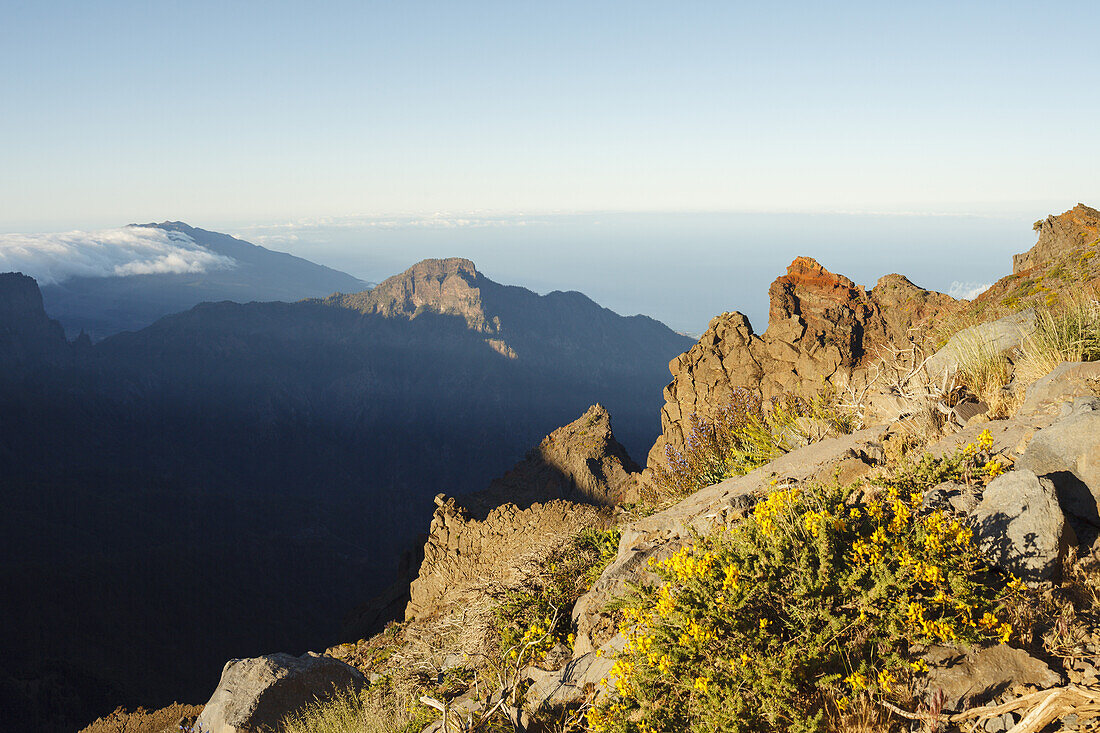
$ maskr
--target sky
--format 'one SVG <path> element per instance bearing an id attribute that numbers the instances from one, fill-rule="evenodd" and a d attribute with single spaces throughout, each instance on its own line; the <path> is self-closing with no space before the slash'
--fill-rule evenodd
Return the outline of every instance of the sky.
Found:
<path id="1" fill-rule="evenodd" d="M 715 224 L 712 215 L 830 215 L 854 227 L 852 236 L 824 237 L 819 259 L 847 257 L 844 239 L 876 236 L 880 271 L 912 241 L 908 234 L 892 239 L 878 218 L 955 217 L 992 223 L 984 238 L 1081 202 L 1100 202 L 1100 147 L 1094 143 L 1100 98 L 1092 89 L 1100 64 L 1094 33 L 1100 22 L 1100 4 L 1093 2 L 758 3 L 724 2 L 226 2 L 63 2 L 4 0 L 0 33 L 0 233 L 96 230 L 138 221 L 182 220 L 208 229 L 282 237 L 288 250 L 329 252 L 353 274 L 373 274 L 403 251 L 420 252 L 424 228 L 391 226 L 388 237 L 378 237 L 377 222 L 554 220 L 562 249 L 599 247 L 604 262 L 629 260 L 637 240 L 577 230 L 578 221 L 635 216 L 666 233 L 688 213 L 700 216 L 688 232 Z M 731 246 L 779 248 L 765 236 L 747 240 L 736 229 L 728 236 L 691 240 L 703 256 Z M 436 232 L 434 249 L 498 245 Z M 556 285 L 570 280 L 567 261 L 541 279 Z"/>

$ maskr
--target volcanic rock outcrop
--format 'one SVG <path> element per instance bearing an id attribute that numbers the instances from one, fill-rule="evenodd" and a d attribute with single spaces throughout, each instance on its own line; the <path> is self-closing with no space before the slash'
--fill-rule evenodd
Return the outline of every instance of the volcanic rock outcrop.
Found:
<path id="1" fill-rule="evenodd" d="M 613 435 L 609 412 L 602 405 L 592 405 L 579 419 L 553 431 L 518 464 L 504 475 L 494 480 L 486 490 L 464 497 L 462 503 L 476 517 L 485 517 L 493 508 L 511 502 L 522 508 L 534 503 L 555 499 L 564 499 L 576 502 L 611 506 L 629 501 L 640 468 Z"/>
<path id="2" fill-rule="evenodd" d="M 666 403 L 662 410 L 662 434 L 649 453 L 647 463 L 650 469 L 665 462 L 667 445 L 682 450 L 689 436 L 691 414 L 708 417 L 728 403 L 735 389 L 746 388 L 769 400 L 784 394 L 810 395 L 827 387 L 843 389 L 864 379 L 863 368 L 887 346 L 903 348 L 922 340 L 927 326 L 935 316 L 955 306 L 952 297 L 920 288 L 899 274 L 885 275 L 870 292 L 843 276 L 831 273 L 810 257 L 798 257 L 789 266 L 786 274 L 776 279 L 768 290 L 771 299 L 768 328 L 763 335 L 755 334 L 748 319 L 740 312 L 726 313 L 714 318 L 697 344 L 669 364 L 673 379 L 664 392 Z"/>
<path id="3" fill-rule="evenodd" d="M 608 411 L 596 404 L 577 419 L 550 434 L 507 474 L 494 480 L 488 489 L 457 499 L 438 496 L 419 574 L 410 587 L 410 599 L 405 614 L 406 620 L 422 620 L 436 616 L 444 609 L 461 608 L 460 597 L 476 598 L 484 584 L 508 585 L 521 579 L 525 564 L 561 546 L 585 528 L 606 526 L 612 514 L 607 507 L 617 504 L 633 487 L 639 469 L 613 435 Z"/>
<path id="4" fill-rule="evenodd" d="M 1087 246 L 1100 238 L 1100 211 L 1079 203 L 1073 208 L 1059 215 L 1051 215 L 1035 224 L 1039 235 L 1037 243 L 1027 252 L 1013 256 L 1013 274 L 1019 274 L 1047 264 L 1066 252 Z"/>

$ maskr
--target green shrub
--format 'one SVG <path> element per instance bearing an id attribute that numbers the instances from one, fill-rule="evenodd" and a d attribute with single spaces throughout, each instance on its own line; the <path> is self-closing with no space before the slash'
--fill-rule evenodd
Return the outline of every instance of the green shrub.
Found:
<path id="1" fill-rule="evenodd" d="M 558 641 L 572 646 L 571 610 L 577 599 L 588 590 L 602 571 L 616 557 L 621 531 L 615 527 L 608 529 L 589 528 L 581 531 L 565 548 L 551 554 L 535 573 L 531 574 L 521 588 L 508 591 L 493 612 L 501 650 L 507 657 L 516 658 L 529 643 L 538 642 L 529 651 L 535 659 L 542 658 Z"/>
<path id="2" fill-rule="evenodd" d="M 1012 633 L 1004 605 L 1021 587 L 988 567 L 975 549 L 970 528 L 942 511 L 921 512 L 922 492 L 944 477 L 999 473 L 987 456 L 993 438 L 984 434 L 980 443 L 944 461 L 928 458 L 908 467 L 871 494 L 849 487 L 781 488 L 757 505 L 751 517 L 731 529 L 720 529 L 651 567 L 663 582 L 642 587 L 627 601 L 620 630 L 628 641 L 613 670 L 614 696 L 588 713 L 592 733 L 649 733 L 659 731 L 824 731 L 826 714 L 893 693 L 927 669 L 918 652 L 923 644 L 963 645 L 1007 640 Z"/>

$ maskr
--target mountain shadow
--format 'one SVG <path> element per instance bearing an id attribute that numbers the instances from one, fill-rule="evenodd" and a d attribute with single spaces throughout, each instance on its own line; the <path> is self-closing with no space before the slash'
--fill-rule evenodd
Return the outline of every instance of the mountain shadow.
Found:
<path id="1" fill-rule="evenodd" d="M 205 303 L 134 333 L 69 344 L 30 294 L 25 277 L 0 280 L 0 313 L 36 326 L 19 332 L 19 343 L 40 343 L 0 376 L 0 493 L 7 508 L 0 523 L 6 561 L 0 571 L 6 676 L 0 676 L 0 701 L 33 730 L 72 730 L 120 704 L 153 706 L 207 696 L 226 659 L 282 650 L 298 653 L 333 643 L 343 615 L 393 582 L 402 555 L 428 527 L 437 493 L 460 495 L 484 488 L 554 429 L 599 401 L 615 416 L 617 436 L 629 451 L 642 455 L 657 434 L 667 363 L 691 343 L 650 318 L 622 318 L 576 293 L 537 294 L 492 283 L 464 259 L 425 262 L 365 293 L 292 303 Z M 0 323 L 0 339 L 20 329 Z"/>

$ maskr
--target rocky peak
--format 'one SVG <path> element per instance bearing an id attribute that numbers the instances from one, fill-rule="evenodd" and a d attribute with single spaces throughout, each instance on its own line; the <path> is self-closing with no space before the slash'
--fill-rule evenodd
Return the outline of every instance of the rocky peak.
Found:
<path id="1" fill-rule="evenodd" d="M 1052 215 L 1035 223 L 1035 228 L 1038 233 L 1037 242 L 1029 251 L 1013 256 L 1013 273 L 1017 274 L 1047 264 L 1062 254 L 1082 248 L 1100 239 L 1100 212 L 1079 202 L 1075 207 L 1059 215 Z"/>
<path id="2" fill-rule="evenodd" d="M 597 403 L 574 421 L 553 431 L 518 464 L 504 475 L 494 480 L 486 490 L 464 497 L 461 502 L 476 517 L 484 517 L 493 509 L 505 503 L 512 503 L 522 507 L 559 498 L 581 503 L 600 505 L 612 505 L 623 502 L 635 484 L 636 474 L 642 470 L 613 435 L 609 412 Z"/>
<path id="3" fill-rule="evenodd" d="M 499 319 L 486 314 L 481 293 L 480 275 L 472 261 L 462 258 L 425 259 L 402 273 L 387 279 L 371 290 L 349 295 L 337 294 L 326 301 L 368 313 L 375 313 L 388 317 L 414 317 L 425 311 L 461 316 L 471 330 L 487 333 L 499 333 L 501 325 Z"/>
<path id="4" fill-rule="evenodd" d="M 875 310 L 864 289 L 846 277 L 829 272 L 815 260 L 808 257 L 797 257 L 787 269 L 787 274 L 776 279 L 769 289 L 770 302 L 768 336 L 789 343 L 804 339 L 815 341 L 821 345 L 835 345 L 840 350 L 844 365 L 851 366 L 862 357 L 862 325 Z"/>
<path id="5" fill-rule="evenodd" d="M 32 278 L 21 273 L 11 272 L 0 274 L 0 364 L 34 366 L 43 363 L 55 363 L 67 357 L 70 351 L 60 324 L 50 319 L 45 312 L 41 292 L 36 281 Z"/>

